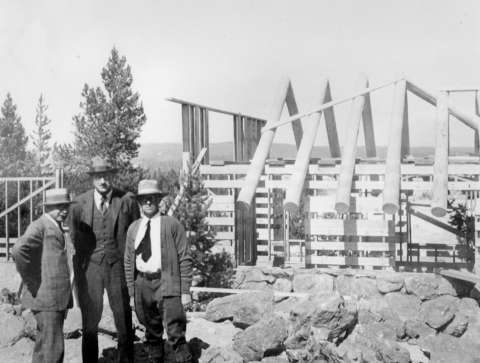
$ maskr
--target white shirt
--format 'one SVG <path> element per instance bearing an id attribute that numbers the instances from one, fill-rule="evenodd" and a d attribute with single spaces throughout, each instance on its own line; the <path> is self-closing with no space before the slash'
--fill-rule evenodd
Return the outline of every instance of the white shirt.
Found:
<path id="1" fill-rule="evenodd" d="M 94 201 L 96 206 L 98 210 L 101 210 L 102 195 L 95 189 L 94 192 Z M 108 209 L 111 199 L 112 191 L 111 189 L 106 195 L 105 208 Z"/>
<path id="2" fill-rule="evenodd" d="M 148 221 L 150 220 L 150 232 L 151 250 L 152 254 L 148 261 L 146 262 L 142 259 L 141 254 L 137 255 L 136 260 L 136 269 L 145 273 L 155 273 L 161 271 L 161 217 L 159 212 L 150 219 L 144 216 L 141 219 L 135 240 L 134 246 L 136 250 L 145 236 Z"/>

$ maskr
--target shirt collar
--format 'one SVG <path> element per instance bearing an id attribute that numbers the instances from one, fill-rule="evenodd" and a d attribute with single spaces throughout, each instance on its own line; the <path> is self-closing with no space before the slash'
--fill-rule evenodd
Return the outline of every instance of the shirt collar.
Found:
<path id="1" fill-rule="evenodd" d="M 95 188 L 94 190 L 94 195 L 95 203 L 98 205 L 100 205 L 102 197 L 102 196 Z M 106 198 L 106 202 L 109 203 L 110 203 L 111 198 L 112 194 L 112 189 L 107 193 Z"/>
<path id="2" fill-rule="evenodd" d="M 148 218 L 144 215 L 142 215 L 142 225 L 146 224 L 148 222 L 146 221 L 153 220 L 157 220 L 155 219 L 160 218 L 160 212 L 157 212 L 155 215 L 150 218 Z"/>

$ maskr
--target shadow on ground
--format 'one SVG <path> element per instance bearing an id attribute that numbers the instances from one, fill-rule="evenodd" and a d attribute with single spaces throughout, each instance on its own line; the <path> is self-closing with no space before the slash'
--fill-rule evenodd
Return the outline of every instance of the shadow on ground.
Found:
<path id="1" fill-rule="evenodd" d="M 198 363 L 198 359 L 200 358 L 202 350 L 208 349 L 209 345 L 200 339 L 196 338 L 192 338 L 188 343 L 190 351 L 192 355 L 193 359 L 192 363 Z M 143 343 L 137 342 L 134 346 L 135 353 L 134 361 L 137 363 L 149 363 L 148 356 Z M 98 362 L 101 363 L 114 363 L 117 355 L 117 349 L 112 347 L 102 350 L 102 356 Z M 165 362 L 175 362 L 175 358 L 172 350 L 168 348 L 168 345 L 165 345 Z"/>

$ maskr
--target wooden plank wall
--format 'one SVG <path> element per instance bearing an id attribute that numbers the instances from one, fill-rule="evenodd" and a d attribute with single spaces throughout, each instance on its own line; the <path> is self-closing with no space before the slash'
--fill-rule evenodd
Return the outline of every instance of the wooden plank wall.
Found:
<path id="1" fill-rule="evenodd" d="M 439 263 L 452 265 L 462 263 L 460 247 L 445 247 L 443 242 L 435 246 L 411 244 L 407 246 L 408 237 L 406 208 L 402 207 L 401 213 L 391 216 L 384 214 L 382 208 L 383 199 L 382 194 L 384 180 L 385 164 L 357 163 L 355 167 L 355 178 L 352 188 L 349 213 L 339 214 L 335 211 L 335 192 L 338 183 L 339 165 L 325 166 L 321 164 L 310 164 L 306 190 L 308 194 L 306 236 L 304 241 L 291 241 L 288 247 L 288 252 L 283 250 L 283 241 L 276 240 L 273 226 L 272 191 L 286 189 L 293 165 L 288 163 L 284 165 L 266 165 L 255 199 L 256 261 L 270 262 L 279 251 L 289 256 L 291 263 L 300 263 L 306 266 L 332 266 L 343 267 L 347 266 L 371 269 L 385 269 L 392 268 L 398 263 L 404 265 L 418 265 L 419 261 L 432 266 Z M 244 176 L 248 168 L 248 164 L 232 164 L 220 166 L 202 165 L 201 172 L 205 178 L 204 183 L 207 188 L 239 190 L 242 186 Z M 449 164 L 449 191 L 457 193 L 463 193 L 474 190 L 480 190 L 480 170 L 477 159 Z M 408 195 L 410 191 L 431 191 L 432 185 L 433 165 L 401 164 L 401 183 L 402 195 Z M 215 224 L 222 223 L 235 229 L 235 218 L 217 217 Z M 235 215 L 234 200 L 229 196 L 227 209 Z M 234 233 L 225 232 L 216 237 L 235 237 Z M 216 209 L 220 209 L 220 203 L 211 203 Z M 218 175 L 231 175 L 220 179 Z"/>

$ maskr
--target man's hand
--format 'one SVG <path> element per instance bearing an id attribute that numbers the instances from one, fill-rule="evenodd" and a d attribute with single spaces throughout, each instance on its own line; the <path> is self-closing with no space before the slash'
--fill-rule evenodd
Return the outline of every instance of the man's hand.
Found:
<path id="1" fill-rule="evenodd" d="M 131 297 L 129 302 L 130 308 L 133 310 L 131 311 L 135 311 L 135 304 L 134 299 L 135 298 Z"/>
<path id="2" fill-rule="evenodd" d="M 192 299 L 190 294 L 182 294 L 181 297 L 181 301 L 184 308 L 186 308 L 190 303 L 191 305 Z"/>

